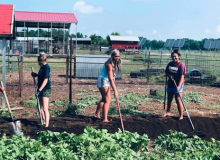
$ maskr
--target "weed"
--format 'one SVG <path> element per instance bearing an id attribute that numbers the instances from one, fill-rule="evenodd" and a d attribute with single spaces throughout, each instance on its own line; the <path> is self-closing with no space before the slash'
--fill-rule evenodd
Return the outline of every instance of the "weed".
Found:
<path id="1" fill-rule="evenodd" d="M 55 101 L 55 104 L 58 106 L 67 106 L 69 102 L 67 99 L 66 100 L 60 101 Z"/>
<path id="2" fill-rule="evenodd" d="M 9 112 L 7 112 L 4 110 L 0 110 L 0 118 L 5 118 L 9 117 Z"/>
<path id="3" fill-rule="evenodd" d="M 34 100 L 28 100 L 24 101 L 24 105 L 31 107 L 36 107 L 37 106 L 37 102 L 36 99 Z"/>
<path id="4" fill-rule="evenodd" d="M 26 111 L 22 114 L 25 116 L 29 116 L 30 115 L 29 111 Z"/>
<path id="5" fill-rule="evenodd" d="M 34 118 L 35 117 L 39 117 L 39 111 L 38 113 L 37 111 L 33 113 Z"/>
<path id="6" fill-rule="evenodd" d="M 60 111 L 56 109 L 49 109 L 50 116 L 52 117 L 60 115 L 64 112 L 62 111 Z"/>

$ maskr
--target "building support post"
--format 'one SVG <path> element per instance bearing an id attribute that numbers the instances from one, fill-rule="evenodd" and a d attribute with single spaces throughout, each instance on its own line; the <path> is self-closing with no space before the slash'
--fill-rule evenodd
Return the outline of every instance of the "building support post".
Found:
<path id="1" fill-rule="evenodd" d="M 51 25 L 51 56 L 53 54 L 52 43 L 52 22 Z"/>
<path id="2" fill-rule="evenodd" d="M 75 23 L 76 25 L 76 42 L 75 43 L 76 51 L 75 55 L 77 55 L 77 23 Z"/>
<path id="3" fill-rule="evenodd" d="M 65 45 L 65 22 L 64 24 L 63 33 L 64 31 L 63 38 L 63 55 L 65 53 L 65 49 L 64 51 Z"/>
<path id="4" fill-rule="evenodd" d="M 40 48 L 39 43 L 39 21 L 38 24 L 38 55 L 39 53 L 39 46 Z"/>
<path id="5" fill-rule="evenodd" d="M 5 81 L 6 77 L 6 61 L 5 63 L 6 59 L 5 61 L 6 53 L 6 38 L 3 38 L 2 41 L 2 78 L 3 86 L 6 90 L 6 79 Z M 2 93 L 2 106 L 4 110 L 5 108 L 5 99 Z"/>

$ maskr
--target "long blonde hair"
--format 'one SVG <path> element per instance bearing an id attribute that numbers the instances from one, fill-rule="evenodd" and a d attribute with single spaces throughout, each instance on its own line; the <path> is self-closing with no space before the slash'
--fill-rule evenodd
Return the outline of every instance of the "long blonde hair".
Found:
<path id="1" fill-rule="evenodd" d="M 38 62 L 42 62 L 42 61 L 46 62 L 47 58 L 46 53 L 42 52 L 40 52 L 38 58 Z"/>
<path id="2" fill-rule="evenodd" d="M 112 65 L 112 69 L 113 73 L 114 74 L 116 70 L 116 66 L 118 69 L 119 74 L 121 71 L 121 57 L 120 59 L 117 63 L 117 61 L 114 61 L 114 58 L 116 54 L 119 54 L 120 56 L 120 54 L 119 50 L 115 49 L 111 52 L 111 56 L 105 63 L 105 65 L 110 64 Z"/>

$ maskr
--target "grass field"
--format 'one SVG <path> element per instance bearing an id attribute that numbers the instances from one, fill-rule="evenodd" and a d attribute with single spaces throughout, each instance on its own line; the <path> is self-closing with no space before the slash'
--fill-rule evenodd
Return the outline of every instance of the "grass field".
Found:
<path id="1" fill-rule="evenodd" d="M 129 74 L 133 71 L 138 72 L 141 70 L 149 68 L 166 68 L 167 63 L 171 61 L 170 55 L 170 51 L 166 50 L 161 51 L 159 50 L 152 50 L 149 57 L 149 51 L 145 51 L 139 52 L 142 54 L 135 54 L 121 53 L 122 60 L 123 66 L 123 74 Z M 217 77 L 218 81 L 220 77 L 220 53 L 216 52 L 193 51 L 185 50 L 180 51 L 181 55 L 181 60 L 185 63 L 187 68 L 187 72 L 193 69 L 197 69 L 201 72 L 203 76 L 210 76 L 212 75 Z M 65 71 L 66 69 L 66 58 L 53 58 L 48 58 L 48 62 L 52 70 Z M 40 67 L 37 63 L 37 57 L 24 57 L 23 70 L 26 71 L 30 71 L 32 66 L 37 69 Z M 6 61 L 7 72 L 18 72 L 18 66 L 17 57 L 13 56 L 14 57 L 10 58 L 11 64 Z M 83 50 L 77 50 L 77 55 L 106 55 L 105 53 L 97 51 Z M 150 62 L 148 67 L 148 57 Z M 11 65 L 11 70 L 9 70 L 9 65 Z M 155 79 L 155 77 L 150 77 L 151 79 Z M 8 60 L 8 55 L 5 59 Z"/>

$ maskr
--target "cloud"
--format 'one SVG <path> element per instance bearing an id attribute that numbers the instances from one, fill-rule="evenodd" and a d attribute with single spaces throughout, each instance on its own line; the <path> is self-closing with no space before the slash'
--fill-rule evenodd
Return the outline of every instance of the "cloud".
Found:
<path id="1" fill-rule="evenodd" d="M 220 25 L 218 26 L 217 27 L 217 32 L 220 33 Z"/>
<path id="2" fill-rule="evenodd" d="M 101 7 L 95 7 L 91 5 L 87 5 L 86 2 L 82 1 L 78 1 L 74 4 L 73 9 L 74 11 L 78 11 L 79 13 L 86 14 L 98 13 L 102 13 L 103 12 L 103 8 Z"/>
<path id="3" fill-rule="evenodd" d="M 133 30 L 130 29 L 126 31 L 126 34 L 132 36 L 146 36 L 148 32 L 147 31 Z"/>
<path id="4" fill-rule="evenodd" d="M 157 30 L 155 30 L 157 29 L 153 30 L 152 34 L 156 35 L 157 34 Z"/>
<path id="5" fill-rule="evenodd" d="M 203 31 L 207 34 L 211 33 L 212 32 L 208 29 L 206 29 Z"/>
<path id="6" fill-rule="evenodd" d="M 127 29 L 126 34 L 131 35 L 133 34 L 133 31 L 132 30 L 128 30 Z"/>

